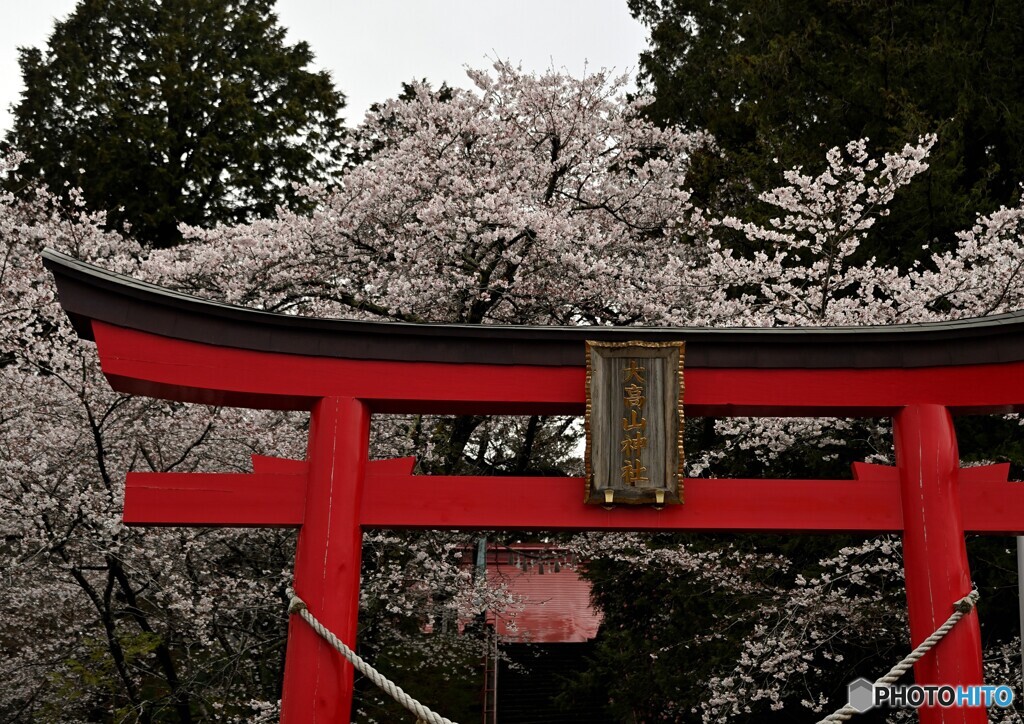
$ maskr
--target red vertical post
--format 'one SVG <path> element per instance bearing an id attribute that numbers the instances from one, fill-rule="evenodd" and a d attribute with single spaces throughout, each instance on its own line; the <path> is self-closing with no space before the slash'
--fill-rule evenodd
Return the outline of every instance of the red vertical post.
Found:
<path id="1" fill-rule="evenodd" d="M 894 419 L 895 450 L 900 479 L 904 525 L 903 546 L 906 591 L 912 645 L 916 646 L 950 617 L 954 610 L 953 604 L 972 591 L 960 508 L 958 479 L 959 461 L 955 432 L 949 411 L 941 405 L 922 404 L 906 406 Z M 961 619 L 945 638 L 914 666 L 915 683 L 925 685 L 979 685 L 983 683 L 980 632 L 976 611 Z M 949 708 L 921 707 L 919 714 L 921 724 L 987 724 L 985 708 Z"/>
<path id="2" fill-rule="evenodd" d="M 362 401 L 349 398 L 323 398 L 312 410 L 308 455 L 309 465 L 304 518 L 298 539 L 295 568 L 295 590 L 313 615 L 350 647 L 354 648 L 357 631 L 362 534 L 359 521 L 362 488 L 368 452 L 369 411 Z M 349 721 L 352 701 L 353 671 L 352 666 L 298 616 L 292 616 L 289 625 L 281 719 L 286 724 L 340 723 Z"/>

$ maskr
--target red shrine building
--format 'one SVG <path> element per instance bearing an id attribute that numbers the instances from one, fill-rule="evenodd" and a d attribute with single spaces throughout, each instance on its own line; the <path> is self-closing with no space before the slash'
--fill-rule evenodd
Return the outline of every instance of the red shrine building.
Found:
<path id="1" fill-rule="evenodd" d="M 488 644 L 484 655 L 481 699 L 483 723 L 536 721 L 539 713 L 552 724 L 563 721 L 584 721 L 600 724 L 603 720 L 594 702 L 576 704 L 571 714 L 560 715 L 552 711 L 554 698 L 559 693 L 558 682 L 571 672 L 582 667 L 602 622 L 602 614 L 591 605 L 591 585 L 581 574 L 581 567 L 574 554 L 549 543 L 516 543 L 509 545 L 488 544 L 482 558 L 478 553 L 474 562 L 477 572 L 484 575 L 490 586 L 504 588 L 516 602 L 509 610 L 485 614 Z"/>
<path id="2" fill-rule="evenodd" d="M 516 544 L 506 547 L 491 546 L 487 551 L 486 576 L 491 586 L 504 586 L 518 602 L 512 611 L 488 615 L 488 622 L 493 626 L 499 641 L 511 643 L 582 643 L 593 639 L 597 634 L 603 616 L 591 606 L 589 583 L 581 577 L 577 562 L 573 556 L 555 546 L 542 544 Z"/>
<path id="3" fill-rule="evenodd" d="M 311 613 L 343 641 L 355 647 L 362 530 L 370 529 L 640 530 L 897 533 L 902 537 L 911 647 L 928 637 L 972 588 L 964 534 L 1024 534 L 1024 485 L 1007 481 L 1008 464 L 960 469 L 952 415 L 1024 412 L 1024 313 L 929 324 L 855 328 L 697 329 L 516 327 L 366 322 L 286 316 L 202 300 L 108 272 L 49 250 L 43 260 L 56 279 L 60 301 L 81 337 L 95 341 L 104 374 L 117 391 L 194 403 L 309 411 L 311 422 L 306 459 L 256 458 L 250 474 L 131 473 L 127 479 L 124 521 L 134 525 L 287 526 L 299 528 L 294 586 Z M 625 480 L 566 477 L 414 476 L 412 459 L 368 460 L 369 415 L 409 413 L 591 415 L 591 347 L 609 348 L 593 361 L 613 371 L 606 390 L 595 385 L 595 403 L 624 392 L 629 415 L 603 424 L 615 446 L 600 464 Z M 650 457 L 646 439 L 659 430 L 654 418 L 680 421 L 683 407 L 687 416 L 892 417 L 896 466 L 855 464 L 850 478 L 837 480 L 685 479 L 674 471 L 682 464 L 670 441 L 663 462 Z M 291 723 L 349 721 L 353 668 L 297 615 L 290 623 L 281 720 Z M 978 615 L 972 611 L 913 668 L 917 684 L 971 685 L 983 683 Z M 987 721 L 984 708 L 920 708 L 924 724 Z M 654 365 L 666 384 L 676 398 L 655 403 Z M 678 348 L 679 375 L 664 349 L 642 357 L 634 346 Z M 666 488 L 648 479 L 654 470 L 672 483 Z"/>

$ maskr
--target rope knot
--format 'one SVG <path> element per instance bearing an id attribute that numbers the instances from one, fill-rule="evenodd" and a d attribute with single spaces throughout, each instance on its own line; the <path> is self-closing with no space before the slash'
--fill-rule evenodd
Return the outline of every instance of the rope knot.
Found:
<path id="1" fill-rule="evenodd" d="M 289 615 L 298 613 L 303 610 L 307 610 L 307 607 L 304 601 L 294 594 L 290 600 L 288 611 Z"/>
<path id="2" fill-rule="evenodd" d="M 955 611 L 964 614 L 970 613 L 974 608 L 977 602 L 979 595 L 977 591 L 973 591 L 955 603 L 954 606 Z"/>

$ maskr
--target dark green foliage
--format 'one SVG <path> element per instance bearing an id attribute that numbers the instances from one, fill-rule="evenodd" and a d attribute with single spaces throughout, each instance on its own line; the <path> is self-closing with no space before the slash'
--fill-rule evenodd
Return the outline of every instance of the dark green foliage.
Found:
<path id="1" fill-rule="evenodd" d="M 699 201 L 733 213 L 749 206 L 756 192 L 778 185 L 780 169 L 796 165 L 819 166 L 825 149 L 867 136 L 873 148 L 895 149 L 929 131 L 939 134 L 927 178 L 906 190 L 880 228 L 878 246 L 865 252 L 904 262 L 917 258 L 923 245 L 937 240 L 948 242 L 955 231 L 970 226 L 976 213 L 987 213 L 1015 199 L 1024 169 L 1024 5 L 1013 0 L 981 2 L 930 2 L 858 0 L 760 2 L 748 0 L 628 0 L 632 14 L 651 29 L 651 48 L 641 56 L 641 84 L 657 98 L 648 112 L 659 121 L 712 131 L 724 154 L 703 156 L 695 182 Z"/>
<path id="2" fill-rule="evenodd" d="M 475 648 L 468 639 L 437 634 L 417 634 L 412 631 L 405 631 L 404 644 L 384 633 L 360 630 L 360 639 L 386 641 L 384 646 L 360 645 L 360 654 L 368 659 L 386 676 L 393 677 L 406 693 L 427 707 L 456 722 L 479 721 L 483 681 L 481 668 L 482 648 Z M 416 718 L 370 680 L 356 674 L 352 719 L 355 724 L 370 722 L 413 722 Z"/>
<path id="3" fill-rule="evenodd" d="M 202 226 L 240 222 L 273 214 L 276 204 L 294 207 L 302 203 L 291 186 L 295 182 L 327 181 L 341 159 L 344 128 L 339 114 L 345 103 L 327 73 L 307 69 L 314 58 L 307 44 L 285 45 L 285 29 L 278 25 L 271 0 L 82 0 L 72 15 L 57 23 L 45 49 L 22 48 L 20 62 L 26 89 L 15 110 L 15 125 L 5 142 L 27 153 L 31 161 L 20 169 L 27 179 L 37 175 L 55 190 L 81 186 L 89 208 L 107 211 L 110 226 L 127 230 L 143 243 L 162 247 L 179 241 L 178 222 Z"/>
<path id="4" fill-rule="evenodd" d="M 599 687 L 566 686 L 580 677 L 589 681 L 593 674 L 587 668 L 597 644 L 596 640 L 579 643 L 510 643 L 502 645 L 501 650 L 504 657 L 498 674 L 497 707 L 501 724 L 575 724 L 582 722 L 589 724 L 619 724 L 624 719 L 612 715 L 607 705 L 609 692 Z"/>
<path id="5" fill-rule="evenodd" d="M 614 720 L 625 722 L 662 721 L 661 713 L 667 710 L 685 710 L 698 705 L 705 692 L 703 683 L 727 658 L 733 647 L 720 641 L 709 641 L 698 647 L 693 642 L 712 627 L 715 615 L 736 620 L 740 627 L 749 616 L 749 601 L 721 597 L 713 604 L 706 583 L 666 576 L 661 570 L 637 571 L 614 561 L 602 560 L 588 563 L 587 576 L 593 584 L 593 599 L 602 606 L 604 620 L 595 644 L 595 654 L 590 667 L 565 689 L 564 698 L 604 696 Z M 727 608 L 713 610 L 712 605 L 723 603 Z"/>
<path id="6" fill-rule="evenodd" d="M 374 134 L 364 135 L 362 127 L 352 130 L 352 147 L 348 160 L 353 166 L 367 162 L 375 155 L 394 142 L 393 137 L 402 135 L 398 131 L 410 129 L 402 129 L 394 114 L 387 111 L 386 103 L 377 103 L 370 104 L 367 115 L 379 119 L 388 132 L 382 136 Z M 404 82 L 400 85 L 402 89 L 395 99 L 399 101 L 412 101 L 417 95 L 417 84 Z M 453 89 L 443 82 L 436 91 L 430 91 L 440 102 L 450 102 L 453 96 Z M 428 80 L 424 78 L 419 81 L 424 93 L 430 86 Z"/>
<path id="7" fill-rule="evenodd" d="M 592 597 L 604 613 L 604 621 L 595 641 L 587 670 L 575 674 L 563 689 L 562 702 L 602 695 L 615 722 L 700 722 L 710 695 L 710 678 L 729 674 L 743 655 L 743 640 L 755 637 L 754 628 L 759 625 L 773 627 L 784 623 L 777 614 L 786 610 L 785 591 L 795 570 L 766 565 L 744 572 L 749 591 L 731 590 L 698 571 L 682 572 L 671 565 L 656 564 L 644 569 L 620 561 L 604 559 L 589 561 L 585 575 L 592 583 Z M 734 716 L 730 721 L 769 724 L 787 722 L 815 722 L 823 716 L 802 706 L 799 701 L 823 694 L 834 701 L 844 698 L 846 684 L 865 671 L 884 670 L 904 654 L 904 641 L 881 640 L 869 635 L 856 640 L 833 640 L 829 647 L 843 659 L 826 663 L 827 676 L 814 681 L 815 691 L 808 691 L 803 681 L 792 681 L 781 709 L 773 710 L 769 699 L 744 699 L 751 711 Z M 646 543 L 653 549 L 684 546 L 693 551 L 727 550 L 740 562 L 744 554 L 758 552 L 768 564 L 774 555 L 804 561 L 798 569 L 809 578 L 822 572 L 815 560 L 834 554 L 841 546 L 860 542 L 854 537 L 663 534 L 652 534 Z M 891 604 L 902 599 L 902 590 L 883 587 L 873 593 Z M 884 722 L 885 714 L 864 716 L 864 722 Z M 797 617 L 803 608 L 795 603 L 791 613 Z M 775 615 L 765 613 L 778 605 Z"/>

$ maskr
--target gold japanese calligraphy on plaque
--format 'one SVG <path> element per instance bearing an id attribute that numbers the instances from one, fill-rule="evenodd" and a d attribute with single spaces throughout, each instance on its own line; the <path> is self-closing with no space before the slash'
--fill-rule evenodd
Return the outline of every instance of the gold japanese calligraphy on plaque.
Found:
<path id="1" fill-rule="evenodd" d="M 684 342 L 627 342 L 618 343 L 587 341 L 586 346 L 586 502 L 598 504 L 661 504 L 682 502 L 683 463 L 683 376 Z"/>

